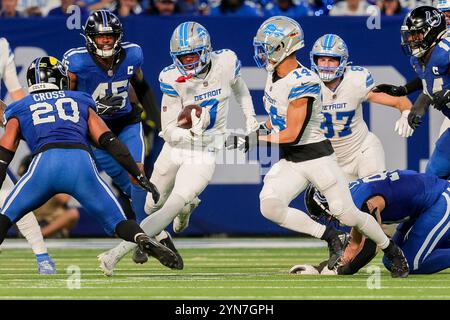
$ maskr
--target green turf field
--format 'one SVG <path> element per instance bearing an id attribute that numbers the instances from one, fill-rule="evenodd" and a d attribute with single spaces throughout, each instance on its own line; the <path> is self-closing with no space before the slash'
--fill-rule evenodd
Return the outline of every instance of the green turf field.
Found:
<path id="1" fill-rule="evenodd" d="M 314 248 L 226 249 L 180 249 L 185 261 L 185 269 L 181 271 L 172 271 L 163 267 L 153 259 L 144 265 L 135 265 L 127 255 L 120 264 L 113 277 L 109 278 L 104 277 L 97 267 L 96 256 L 102 249 L 52 249 L 51 252 L 57 264 L 59 275 L 53 276 L 42 276 L 37 274 L 34 257 L 29 250 L 15 249 L 4 249 L 0 256 L 0 299 L 172 299 L 369 299 L 450 299 L 450 270 L 430 276 L 411 276 L 406 279 L 391 279 L 385 268 L 381 269 L 380 289 L 369 289 L 367 286 L 369 274 L 365 268 L 357 276 L 294 276 L 287 273 L 291 266 L 300 263 L 314 264 L 327 254 L 324 248 Z M 72 265 L 78 266 L 81 271 L 80 289 L 69 289 L 67 285 L 75 283 L 67 273 L 67 268 Z M 383 266 L 378 256 L 370 266 Z"/>

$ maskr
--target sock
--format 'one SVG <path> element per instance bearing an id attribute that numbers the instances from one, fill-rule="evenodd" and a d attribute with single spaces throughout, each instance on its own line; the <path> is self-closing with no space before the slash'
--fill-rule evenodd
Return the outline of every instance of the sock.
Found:
<path id="1" fill-rule="evenodd" d="M 35 216 L 32 212 L 30 212 L 22 217 L 16 224 L 19 230 L 26 239 L 30 245 L 35 255 L 47 254 L 47 250 L 42 234 L 41 229 Z"/>
<path id="2" fill-rule="evenodd" d="M 137 246 L 134 242 L 122 241 L 117 246 L 110 250 L 113 251 L 116 257 L 118 263 L 123 257 Z"/>
<path id="3" fill-rule="evenodd" d="M 3 243 L 8 231 L 12 225 L 10 218 L 2 214 L 0 214 L 0 244 Z"/>
<path id="4" fill-rule="evenodd" d="M 321 238 L 326 230 L 325 226 L 313 220 L 304 212 L 297 209 L 288 207 L 284 220 L 280 225 L 288 229 L 301 233 L 310 235 L 316 238 Z"/>
<path id="5" fill-rule="evenodd" d="M 168 198 L 163 207 L 146 218 L 142 221 L 141 226 L 142 228 L 148 236 L 153 237 L 159 234 L 170 224 L 180 211 L 186 204 L 185 200 L 177 194 L 171 194 Z"/>
<path id="6" fill-rule="evenodd" d="M 167 238 L 168 236 L 166 231 L 164 230 L 162 231 L 157 235 L 156 234 L 155 238 L 159 243 L 162 240 Z"/>
<path id="7" fill-rule="evenodd" d="M 386 235 L 381 228 L 381 227 L 375 219 L 375 218 L 366 213 L 360 211 L 357 215 L 358 219 L 357 221 L 356 228 L 362 233 L 370 239 L 374 241 L 381 249 L 385 249 L 389 246 L 390 242 L 389 238 Z"/>
<path id="8" fill-rule="evenodd" d="M 136 216 L 136 221 L 139 223 L 143 220 L 148 216 L 144 210 L 146 200 L 147 192 L 147 191 L 143 189 L 138 185 L 132 185 L 131 190 L 131 202 L 132 208 Z"/>
<path id="9" fill-rule="evenodd" d="M 41 254 L 36 254 L 36 258 L 38 263 L 46 260 L 51 260 L 50 255 L 49 257 L 48 253 L 43 253 Z"/>
<path id="10" fill-rule="evenodd" d="M 122 239 L 126 241 L 133 242 L 135 241 L 135 236 L 140 233 L 144 233 L 144 232 L 138 224 L 133 220 L 123 220 L 116 225 L 115 229 L 115 233 Z"/>

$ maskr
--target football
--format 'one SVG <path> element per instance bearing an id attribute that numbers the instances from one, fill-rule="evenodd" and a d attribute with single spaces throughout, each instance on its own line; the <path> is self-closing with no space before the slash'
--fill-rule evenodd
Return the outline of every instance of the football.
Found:
<path id="1" fill-rule="evenodd" d="M 196 111 L 196 116 L 199 117 L 202 113 L 202 109 L 200 106 L 196 105 L 189 105 L 184 107 L 181 111 L 178 116 L 177 122 L 178 126 L 184 129 L 189 129 L 193 126 L 192 125 L 191 113 L 194 108 Z"/>

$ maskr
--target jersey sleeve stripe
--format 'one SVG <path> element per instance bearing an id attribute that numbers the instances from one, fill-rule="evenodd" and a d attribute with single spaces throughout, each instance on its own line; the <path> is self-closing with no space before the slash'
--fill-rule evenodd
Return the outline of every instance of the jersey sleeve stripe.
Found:
<path id="1" fill-rule="evenodd" d="M 372 85 L 373 85 L 374 81 L 372 75 L 370 74 L 368 74 L 366 80 L 366 87 L 368 87 Z"/>
<path id="2" fill-rule="evenodd" d="M 166 87 L 165 88 L 161 82 L 160 87 L 161 91 L 165 94 L 167 94 L 173 96 L 178 96 L 177 92 L 170 86 Z"/>
<path id="3" fill-rule="evenodd" d="M 320 86 L 319 84 L 315 84 L 313 85 L 309 85 L 297 87 L 292 89 L 288 97 L 288 99 L 291 99 L 302 95 L 306 93 L 320 94 Z"/>
<path id="4" fill-rule="evenodd" d="M 236 61 L 235 72 L 235 77 L 237 77 L 239 75 L 241 67 L 241 61 L 239 60 Z"/>

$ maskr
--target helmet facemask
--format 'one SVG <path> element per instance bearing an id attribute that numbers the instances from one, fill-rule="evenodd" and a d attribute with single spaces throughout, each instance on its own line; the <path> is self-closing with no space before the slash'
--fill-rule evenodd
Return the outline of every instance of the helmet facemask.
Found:
<path id="1" fill-rule="evenodd" d="M 176 65 L 180 72 L 185 76 L 191 74 L 194 76 L 200 74 L 210 62 L 210 53 L 207 47 L 200 47 L 186 52 L 176 53 L 171 52 L 171 56 L 175 65 Z M 183 63 L 181 59 L 182 57 L 188 55 L 192 54 L 196 54 L 199 58 L 195 61 L 190 63 Z"/>
<path id="2" fill-rule="evenodd" d="M 341 77 L 344 73 L 347 62 L 347 57 L 342 56 L 326 55 L 320 55 L 311 53 L 311 66 L 312 70 L 318 74 L 320 79 L 324 82 L 330 82 L 336 79 Z M 335 67 L 319 66 L 318 61 L 319 57 L 333 57 L 339 59 L 339 65 Z"/>

